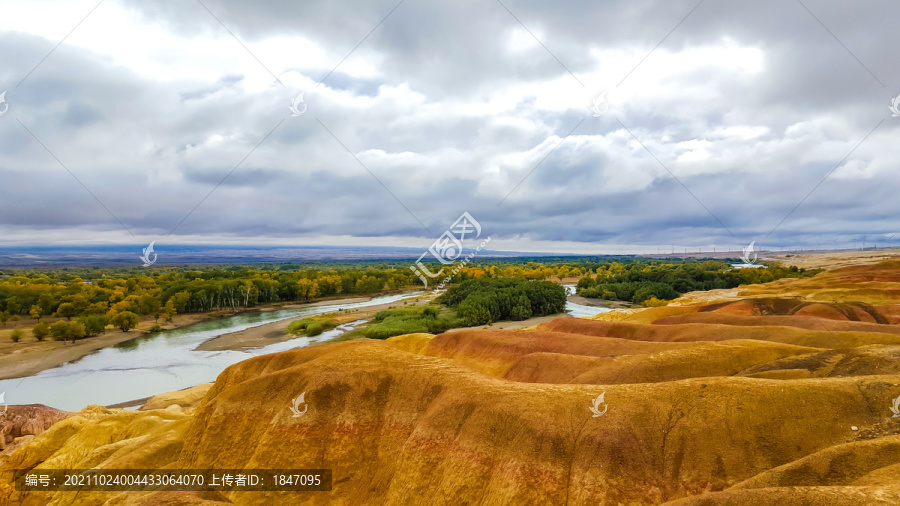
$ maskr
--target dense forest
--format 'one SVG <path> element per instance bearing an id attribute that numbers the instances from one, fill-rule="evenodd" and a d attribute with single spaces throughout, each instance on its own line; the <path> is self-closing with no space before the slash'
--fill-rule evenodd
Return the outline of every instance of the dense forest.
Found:
<path id="1" fill-rule="evenodd" d="M 404 288 L 422 287 L 421 281 L 409 268 L 409 264 L 396 263 L 365 264 L 328 264 L 325 268 L 279 267 L 266 269 L 245 266 L 187 269 L 182 268 L 134 269 L 69 269 L 54 271 L 34 271 L 8 270 L 0 274 L 0 318 L 6 319 L 17 316 L 55 316 L 69 318 L 86 315 L 116 313 L 127 311 L 140 315 L 170 316 L 177 313 L 247 308 L 279 301 L 308 301 L 315 298 L 342 295 L 369 295 L 394 292 Z M 586 271 L 573 263 L 550 265 L 530 261 L 525 263 L 502 262 L 462 267 L 453 281 L 487 277 L 506 277 L 525 280 L 539 280 L 555 277 L 580 277 Z"/>
<path id="2" fill-rule="evenodd" d="M 259 266 L 175 267 L 112 269 L 7 270 L 0 272 L 0 324 L 5 325 L 11 319 L 31 318 L 36 321 L 34 335 L 40 339 L 50 334 L 57 339 L 76 339 L 101 332 L 110 324 L 125 331 L 135 327 L 140 317 L 171 319 L 175 314 L 245 309 L 276 302 L 307 301 L 324 297 L 383 294 L 423 286 L 406 261 Z M 548 284 L 521 283 L 551 279 L 578 278 L 578 293 L 583 296 L 643 303 L 671 299 L 686 291 L 736 287 L 741 284 L 765 282 L 785 277 L 811 276 L 817 271 L 771 266 L 764 269 L 733 270 L 728 263 L 717 261 L 665 261 L 623 257 L 563 257 L 537 258 L 487 259 L 460 268 L 451 287 L 441 298 L 469 326 L 507 319 L 517 320 L 561 311 L 566 299 Z M 49 324 L 40 321 L 47 316 L 66 320 Z M 446 326 L 446 321 L 436 321 L 435 328 Z M 440 266 L 430 266 L 436 273 Z"/>
<path id="3" fill-rule="evenodd" d="M 545 281 L 529 281 L 506 278 L 499 279 L 476 279 L 464 281 L 450 288 L 436 300 L 440 303 L 455 309 L 457 315 L 465 324 L 470 326 L 488 324 L 499 321 L 508 320 L 518 321 L 534 317 L 561 313 L 565 311 L 566 299 L 565 288 L 559 284 Z"/>
<path id="4" fill-rule="evenodd" d="M 394 308 L 378 312 L 369 326 L 357 332 L 369 338 L 384 339 L 402 334 L 421 333 L 438 334 L 451 328 L 484 325 L 506 320 L 523 320 L 531 317 L 557 314 L 565 311 L 566 301 L 565 289 L 559 284 L 546 281 L 531 281 L 507 278 L 481 278 L 467 280 L 451 287 L 430 305 Z"/>
<path id="5" fill-rule="evenodd" d="M 786 268 L 776 265 L 772 265 L 762 268 L 733 269 L 730 264 L 719 261 L 687 261 L 679 262 L 647 260 L 627 263 L 613 262 L 597 267 L 593 272 L 580 279 L 577 285 L 577 294 L 585 297 L 627 301 L 635 303 L 652 305 L 657 301 L 671 300 L 686 292 L 731 288 L 744 284 L 764 283 L 787 277 L 810 277 L 821 271 L 800 269 L 794 266 Z"/>

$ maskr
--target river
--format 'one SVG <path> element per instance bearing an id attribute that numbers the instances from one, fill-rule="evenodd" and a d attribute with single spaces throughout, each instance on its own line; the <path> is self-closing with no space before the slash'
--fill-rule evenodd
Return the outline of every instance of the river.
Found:
<path id="1" fill-rule="evenodd" d="M 567 301 L 566 308 L 567 313 L 574 317 L 582 317 L 593 316 L 597 314 L 612 311 L 612 309 L 604 307 L 582 305 Z M 567 295 L 575 295 L 576 291 L 576 285 L 572 284 L 562 285 L 565 287 Z"/>
<path id="2" fill-rule="evenodd" d="M 307 346 L 312 343 L 326 341 L 365 321 L 360 320 L 323 333 L 313 338 L 301 337 L 249 351 L 199 351 L 194 349 L 200 344 L 218 336 L 285 319 L 390 303 L 418 296 L 425 292 L 414 292 L 403 294 L 377 297 L 365 302 L 326 305 L 288 310 L 249 312 L 225 318 L 201 322 L 190 326 L 139 337 L 99 351 L 72 362 L 23 378 L 0 380 L 0 392 L 4 392 L 7 404 L 43 404 L 65 410 L 79 410 L 89 404 L 111 405 L 213 381 L 228 366 L 254 356 Z M 590 316 L 610 309 L 569 303 L 565 309 L 573 316 Z M 574 293 L 574 285 L 566 285 L 567 292 Z"/>

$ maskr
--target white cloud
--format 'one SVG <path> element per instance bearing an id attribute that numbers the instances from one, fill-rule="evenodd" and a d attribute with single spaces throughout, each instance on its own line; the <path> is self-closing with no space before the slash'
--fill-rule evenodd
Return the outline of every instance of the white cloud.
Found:
<path id="1" fill-rule="evenodd" d="M 86 230 L 105 241 L 131 237 L 13 120 L 17 117 L 117 215 L 143 238 L 169 229 L 240 162 L 239 166 L 176 235 L 194 240 L 258 240 L 258 236 L 306 241 L 383 238 L 402 242 L 422 239 L 422 228 L 403 206 L 432 228 L 463 210 L 477 211 L 496 228 L 495 243 L 528 249 L 555 244 L 565 248 L 722 241 L 728 235 L 703 206 L 749 235 L 777 221 L 860 142 L 886 111 L 865 86 L 866 71 L 842 65 L 847 56 L 840 47 L 824 49 L 819 26 L 785 31 L 699 12 L 647 56 L 673 22 L 654 8 L 641 15 L 641 26 L 618 27 L 614 21 L 634 14 L 633 8 L 613 3 L 580 5 L 564 11 L 543 6 L 518 6 L 530 29 L 553 50 L 553 57 L 503 9 L 472 4 L 464 16 L 438 4 L 399 9 L 343 60 L 388 11 L 369 3 L 309 5 L 301 18 L 289 2 L 250 6 L 225 0 L 207 4 L 254 54 L 249 53 L 197 4 L 104 3 L 18 88 L 5 84 L 12 112 L 0 121 L 0 215 L 6 241 L 83 239 Z M 879 195 L 897 183 L 894 123 L 887 121 L 831 176 L 841 187 L 823 183 L 784 226 L 791 238 L 840 226 L 861 231 L 868 216 L 893 204 L 864 202 L 859 195 Z M 13 0 L 4 4 L 0 39 L 18 49 L 0 69 L 3 82 L 16 83 L 97 3 Z M 608 92 L 609 113 L 593 118 L 590 103 L 600 90 Z M 287 106 L 301 90 L 310 109 L 304 116 L 291 118 Z M 757 205 L 752 221 L 731 210 L 736 201 Z M 860 52 L 889 83 L 887 64 Z M 346 152 L 345 147 L 383 181 L 389 194 Z M 836 219 L 829 209 L 852 209 Z M 692 198 L 660 163 L 691 190 Z M 522 182 L 500 207 L 496 203 Z"/>

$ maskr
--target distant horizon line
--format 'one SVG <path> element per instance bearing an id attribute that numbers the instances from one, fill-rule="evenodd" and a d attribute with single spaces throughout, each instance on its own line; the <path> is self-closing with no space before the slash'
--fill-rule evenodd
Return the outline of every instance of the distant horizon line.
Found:
<path id="1" fill-rule="evenodd" d="M 339 250 L 343 249 L 358 250 L 409 250 L 414 252 L 423 251 L 422 247 L 417 246 L 365 245 L 253 245 L 222 243 L 195 243 L 171 244 L 160 246 L 155 244 L 155 248 L 173 251 L 184 248 L 199 249 L 256 250 Z M 583 252 L 579 253 L 559 251 L 544 252 L 504 249 L 500 248 L 481 251 L 488 252 L 517 253 L 531 255 L 600 256 L 643 255 L 653 256 L 687 254 L 692 255 L 709 253 L 716 254 L 743 251 L 739 249 L 718 249 L 703 251 L 704 248 L 685 246 L 676 246 L 672 252 L 643 253 L 639 252 L 619 253 Z M 129 251 L 142 248 L 147 244 L 136 242 L 132 244 L 105 244 L 101 243 L 64 245 L 58 244 L 32 244 L 0 245 L 0 251 L 29 250 L 90 250 Z M 887 249 L 898 249 L 897 246 L 884 246 L 879 248 L 874 244 L 862 248 L 858 247 L 830 248 L 774 246 L 759 248 L 756 252 L 785 252 L 844 251 Z M 653 248 L 648 244 L 645 248 Z"/>

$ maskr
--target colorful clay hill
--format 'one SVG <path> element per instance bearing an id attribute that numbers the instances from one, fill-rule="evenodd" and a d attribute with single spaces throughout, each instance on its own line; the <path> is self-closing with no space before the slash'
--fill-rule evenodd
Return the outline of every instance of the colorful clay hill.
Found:
<path id="1" fill-rule="evenodd" d="M 227 368 L 202 398 L 200 391 L 158 396 L 142 411 L 108 410 L 94 406 L 65 417 L 37 436 L 0 455 L 0 504 L 360 504 L 785 505 L 884 505 L 900 503 L 900 422 L 891 409 L 900 392 L 900 262 L 892 261 L 828 271 L 810 278 L 735 289 L 718 301 L 686 296 L 686 304 L 605 314 L 595 319 L 559 318 L 528 331 L 471 330 L 335 343 L 256 357 Z M 12 470 L 65 467 L 189 469 L 208 468 L 332 468 L 335 484 L 330 492 L 141 492 L 17 493 L 10 482 Z M 308 411 L 298 418 L 291 413 L 292 400 L 304 392 Z"/>

